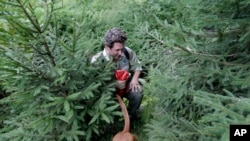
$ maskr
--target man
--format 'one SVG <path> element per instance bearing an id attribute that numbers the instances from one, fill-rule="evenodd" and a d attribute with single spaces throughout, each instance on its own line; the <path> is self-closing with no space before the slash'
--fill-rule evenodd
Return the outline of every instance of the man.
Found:
<path id="1" fill-rule="evenodd" d="M 124 82 L 118 81 L 116 87 L 119 89 L 123 89 L 125 84 L 128 88 L 128 89 L 122 96 L 128 99 L 129 100 L 129 104 L 127 109 L 131 119 L 131 121 L 135 120 L 137 117 L 137 113 L 139 109 L 142 99 L 143 95 L 142 94 L 141 87 L 138 80 L 141 72 L 142 71 L 142 67 L 140 62 L 137 57 L 134 51 L 128 47 L 125 47 L 125 43 L 127 39 L 126 35 L 125 34 L 121 29 L 117 28 L 112 28 L 105 33 L 104 38 L 104 50 L 98 53 L 92 57 L 91 62 L 93 63 L 99 59 L 100 58 L 105 58 L 106 61 L 113 61 L 116 67 L 116 70 L 121 70 L 132 71 L 132 74 L 128 80 Z"/>

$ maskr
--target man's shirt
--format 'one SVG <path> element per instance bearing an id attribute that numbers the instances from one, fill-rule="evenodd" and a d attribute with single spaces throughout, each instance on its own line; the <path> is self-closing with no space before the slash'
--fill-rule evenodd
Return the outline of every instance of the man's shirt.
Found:
<path id="1" fill-rule="evenodd" d="M 115 62 L 114 62 L 116 66 L 117 71 L 118 70 L 128 70 L 126 71 L 132 70 L 136 71 L 137 70 L 141 71 L 142 69 L 141 63 L 137 57 L 134 51 L 131 49 L 127 47 L 125 47 L 128 53 L 129 58 L 129 60 L 126 56 L 124 52 L 124 50 L 122 53 L 120 58 Z M 96 62 L 99 58 L 103 57 L 106 61 L 108 61 L 112 60 L 112 56 L 108 55 L 105 49 L 104 50 L 98 53 L 92 57 L 91 62 L 92 63 Z"/>

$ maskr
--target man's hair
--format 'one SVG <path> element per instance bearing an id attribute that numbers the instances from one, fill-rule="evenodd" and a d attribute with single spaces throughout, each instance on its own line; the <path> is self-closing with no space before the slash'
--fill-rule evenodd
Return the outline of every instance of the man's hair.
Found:
<path id="1" fill-rule="evenodd" d="M 109 30 L 105 33 L 104 38 L 104 45 L 108 46 L 108 47 L 112 48 L 114 43 L 117 42 L 122 43 L 124 44 L 127 39 L 127 38 L 124 32 L 119 28 L 113 28 Z"/>

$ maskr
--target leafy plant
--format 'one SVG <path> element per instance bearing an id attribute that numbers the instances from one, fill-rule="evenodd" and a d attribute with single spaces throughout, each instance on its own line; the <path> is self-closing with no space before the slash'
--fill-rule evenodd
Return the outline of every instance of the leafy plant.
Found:
<path id="1" fill-rule="evenodd" d="M 227 140 L 229 124 L 249 123 L 248 110 L 244 108 L 236 110 L 232 107 L 238 105 L 234 102 L 233 97 L 222 98 L 225 94 L 225 90 L 237 99 L 249 98 L 249 85 L 245 83 L 249 81 L 248 77 L 249 61 L 249 57 L 245 54 L 249 53 L 248 45 L 249 23 L 248 24 L 249 16 L 245 16 L 250 12 L 245 8 L 249 6 L 249 2 L 243 1 L 202 1 L 189 1 L 185 2 L 168 1 L 159 1 L 154 3 L 144 3 L 145 11 L 148 18 L 140 27 L 137 37 L 144 41 L 141 59 L 151 68 L 149 72 L 149 83 L 145 85 L 151 89 L 146 93 L 159 100 L 155 102 L 152 121 L 146 127 L 145 131 L 148 133 L 149 140 Z M 227 117 L 228 113 L 234 114 L 234 117 Z M 247 104 L 243 102 L 241 106 L 247 107 Z M 212 121 L 203 122 L 204 118 Z M 244 116 L 239 116 L 244 112 Z M 146 12 L 153 10 L 155 12 Z"/>
<path id="2" fill-rule="evenodd" d="M 228 140 L 229 130 L 229 124 L 244 124 L 249 123 L 249 67 L 249 0 L 233 0 L 229 1 L 223 0 L 190 0 L 184 1 L 164 0 L 105 1 L 101 0 L 87 1 L 37 1 L 33 0 L 25 1 L 18 0 L 12 1 L 6 1 L 0 0 L 1 11 L 0 30 L 0 55 L 1 59 L 0 68 L 0 86 L 4 93 L 3 97 L 0 101 L 1 108 L 0 125 L 0 140 L 110 140 L 113 133 L 113 117 L 121 114 L 117 110 L 118 106 L 112 97 L 113 90 L 113 81 L 110 77 L 112 73 L 112 64 L 103 64 L 97 61 L 97 65 L 89 64 L 89 58 L 100 49 L 104 32 L 111 27 L 122 27 L 128 35 L 128 41 L 126 45 L 134 49 L 146 70 L 145 81 L 143 87 L 144 98 L 142 102 L 143 110 L 141 119 L 133 126 L 132 131 L 137 134 L 140 140 L 219 140 L 223 141 Z M 119 125 L 120 119 L 114 124 Z"/>
<path id="3" fill-rule="evenodd" d="M 113 100 L 112 93 L 114 91 L 112 78 L 112 64 L 105 64 L 101 63 L 96 66 L 89 63 L 89 59 L 94 49 L 90 47 L 95 45 L 95 40 L 89 38 L 80 32 L 81 24 L 77 21 L 73 19 L 61 22 L 57 21 L 61 11 L 53 6 L 57 4 L 47 1 L 22 1 L 18 0 L 7 2 L 1 1 L 1 7 L 4 19 L 4 26 L 9 28 L 1 29 L 1 50 L 2 62 L 0 66 L 1 75 L 0 80 L 3 87 L 10 95 L 3 98 L 0 102 L 2 109 L 1 121 L 0 140 L 92 140 L 103 134 L 105 130 L 105 125 L 112 124 L 114 115 L 121 115 L 117 110 L 118 104 Z M 62 22 L 66 22 L 67 29 L 62 29 Z"/>

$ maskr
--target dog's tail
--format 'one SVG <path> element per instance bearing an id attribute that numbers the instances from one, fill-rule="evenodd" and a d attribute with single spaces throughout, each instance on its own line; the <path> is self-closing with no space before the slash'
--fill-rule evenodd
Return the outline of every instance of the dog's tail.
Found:
<path id="1" fill-rule="evenodd" d="M 129 132 L 130 128 L 130 121 L 128 113 L 126 106 L 123 101 L 121 97 L 117 94 L 116 95 L 116 96 L 122 110 L 124 118 L 124 128 L 122 132 Z"/>

